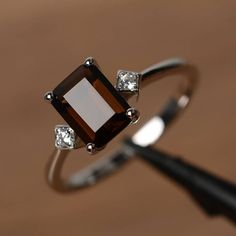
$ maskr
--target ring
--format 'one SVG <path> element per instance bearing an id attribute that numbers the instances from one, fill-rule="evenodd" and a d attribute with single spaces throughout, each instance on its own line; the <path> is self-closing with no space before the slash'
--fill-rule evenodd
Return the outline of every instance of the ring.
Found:
<path id="1" fill-rule="evenodd" d="M 101 71 L 95 59 L 90 57 L 64 80 L 52 91 L 48 92 L 44 95 L 44 99 L 52 104 L 52 105 L 68 124 L 55 126 L 55 150 L 47 163 L 46 176 L 48 184 L 54 189 L 60 192 L 71 192 L 86 187 L 91 186 L 104 177 L 109 175 L 132 159 L 132 154 L 129 154 L 122 149 L 98 161 L 92 165 L 66 178 L 61 177 L 63 165 L 66 158 L 71 151 L 78 148 L 85 148 L 89 154 L 94 154 L 104 148 L 109 142 L 129 125 L 137 123 L 139 119 L 139 112 L 136 108 L 129 105 L 128 100 L 132 97 L 138 98 L 140 90 L 148 84 L 170 75 L 183 75 L 185 79 L 181 87 L 178 88 L 177 94 L 168 101 L 163 110 L 152 118 L 145 124 L 132 136 L 132 140 L 135 144 L 143 146 L 149 146 L 154 144 L 162 135 L 171 122 L 186 108 L 189 103 L 196 86 L 198 74 L 196 68 L 182 59 L 170 59 L 154 65 L 146 69 L 139 73 L 130 71 L 119 70 L 117 74 L 117 81 L 114 87 Z"/>

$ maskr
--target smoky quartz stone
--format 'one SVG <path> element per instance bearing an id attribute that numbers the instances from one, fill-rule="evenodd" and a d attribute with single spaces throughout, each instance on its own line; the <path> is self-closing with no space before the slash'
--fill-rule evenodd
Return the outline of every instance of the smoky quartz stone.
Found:
<path id="1" fill-rule="evenodd" d="M 74 71 L 53 90 L 53 98 L 51 102 L 54 107 L 85 144 L 92 143 L 99 149 L 105 145 L 121 131 L 130 124 L 130 119 L 126 116 L 126 112 L 130 107 L 126 101 L 116 90 L 113 86 L 103 74 L 96 65 L 92 65 L 88 66 L 83 64 Z"/>

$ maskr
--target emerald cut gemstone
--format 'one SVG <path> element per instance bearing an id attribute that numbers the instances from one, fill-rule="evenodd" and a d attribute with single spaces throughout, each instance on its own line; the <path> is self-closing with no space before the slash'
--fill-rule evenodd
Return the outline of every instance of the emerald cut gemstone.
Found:
<path id="1" fill-rule="evenodd" d="M 130 108 L 126 100 L 122 97 L 108 80 L 101 72 L 96 65 L 85 66 L 87 65 L 81 65 L 56 87 L 53 91 L 53 98 L 51 102 L 55 108 L 65 120 L 68 124 L 82 140 L 85 144 L 92 143 L 98 148 L 102 147 L 107 143 L 126 127 L 130 124 L 130 120 L 126 115 L 126 110 Z"/>

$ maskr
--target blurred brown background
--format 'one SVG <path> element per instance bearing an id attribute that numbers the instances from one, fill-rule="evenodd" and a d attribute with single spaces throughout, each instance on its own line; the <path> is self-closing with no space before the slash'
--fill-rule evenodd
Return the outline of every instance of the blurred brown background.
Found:
<path id="1" fill-rule="evenodd" d="M 1 186 L 0 203 L 0 235 L 98 235 L 187 235 L 235 235 L 235 229 L 233 225 L 222 218 L 209 219 L 192 201 L 186 193 L 140 160 L 135 160 L 113 177 L 93 188 L 70 195 L 59 195 L 48 187 L 44 179 L 44 167 L 53 144 L 53 131 L 54 125 L 61 122 L 61 118 L 50 105 L 44 103 L 42 99 L 44 92 L 53 88 L 58 83 L 88 56 L 93 56 L 97 59 L 104 71 L 114 83 L 117 69 L 126 69 L 138 71 L 153 63 L 175 56 L 179 56 L 189 59 L 197 65 L 201 73 L 201 83 L 191 106 L 159 143 L 158 147 L 183 156 L 189 161 L 236 182 L 235 164 L 236 112 L 235 105 L 236 77 L 236 33 L 235 29 L 236 15 L 236 1 L 219 0 L 197 1 L 182 0 L 178 1 L 149 0 L 143 1 L 132 0 L 62 1 L 49 0 L 35 1 L 26 0 L 16 1 L 1 1 L 0 9 L 1 95 L 1 148 L 0 182 Z M 163 98 L 174 88 L 173 81 L 167 79 L 155 87 L 155 95 L 144 91 L 143 102 L 152 100 L 152 106 L 160 107 Z M 68 159 L 67 171 L 80 169 L 81 164 L 87 165 L 99 157 L 88 158 L 84 151 Z M 143 115 L 148 114 L 150 106 L 145 108 L 141 103 Z M 112 150 L 117 140 L 107 147 Z"/>

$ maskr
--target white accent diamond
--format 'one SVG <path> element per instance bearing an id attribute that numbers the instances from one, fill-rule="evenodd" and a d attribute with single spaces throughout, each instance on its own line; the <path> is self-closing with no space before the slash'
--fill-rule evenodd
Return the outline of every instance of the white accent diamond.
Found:
<path id="1" fill-rule="evenodd" d="M 116 88 L 118 91 L 131 92 L 137 92 L 139 89 L 139 81 L 141 77 L 140 73 L 128 71 L 119 70 L 117 74 L 117 81 Z"/>
<path id="2" fill-rule="evenodd" d="M 61 149 L 74 149 L 75 147 L 75 139 L 76 141 L 75 135 L 76 137 L 74 130 L 67 125 L 57 125 L 55 128 L 55 144 L 56 148 Z"/>

